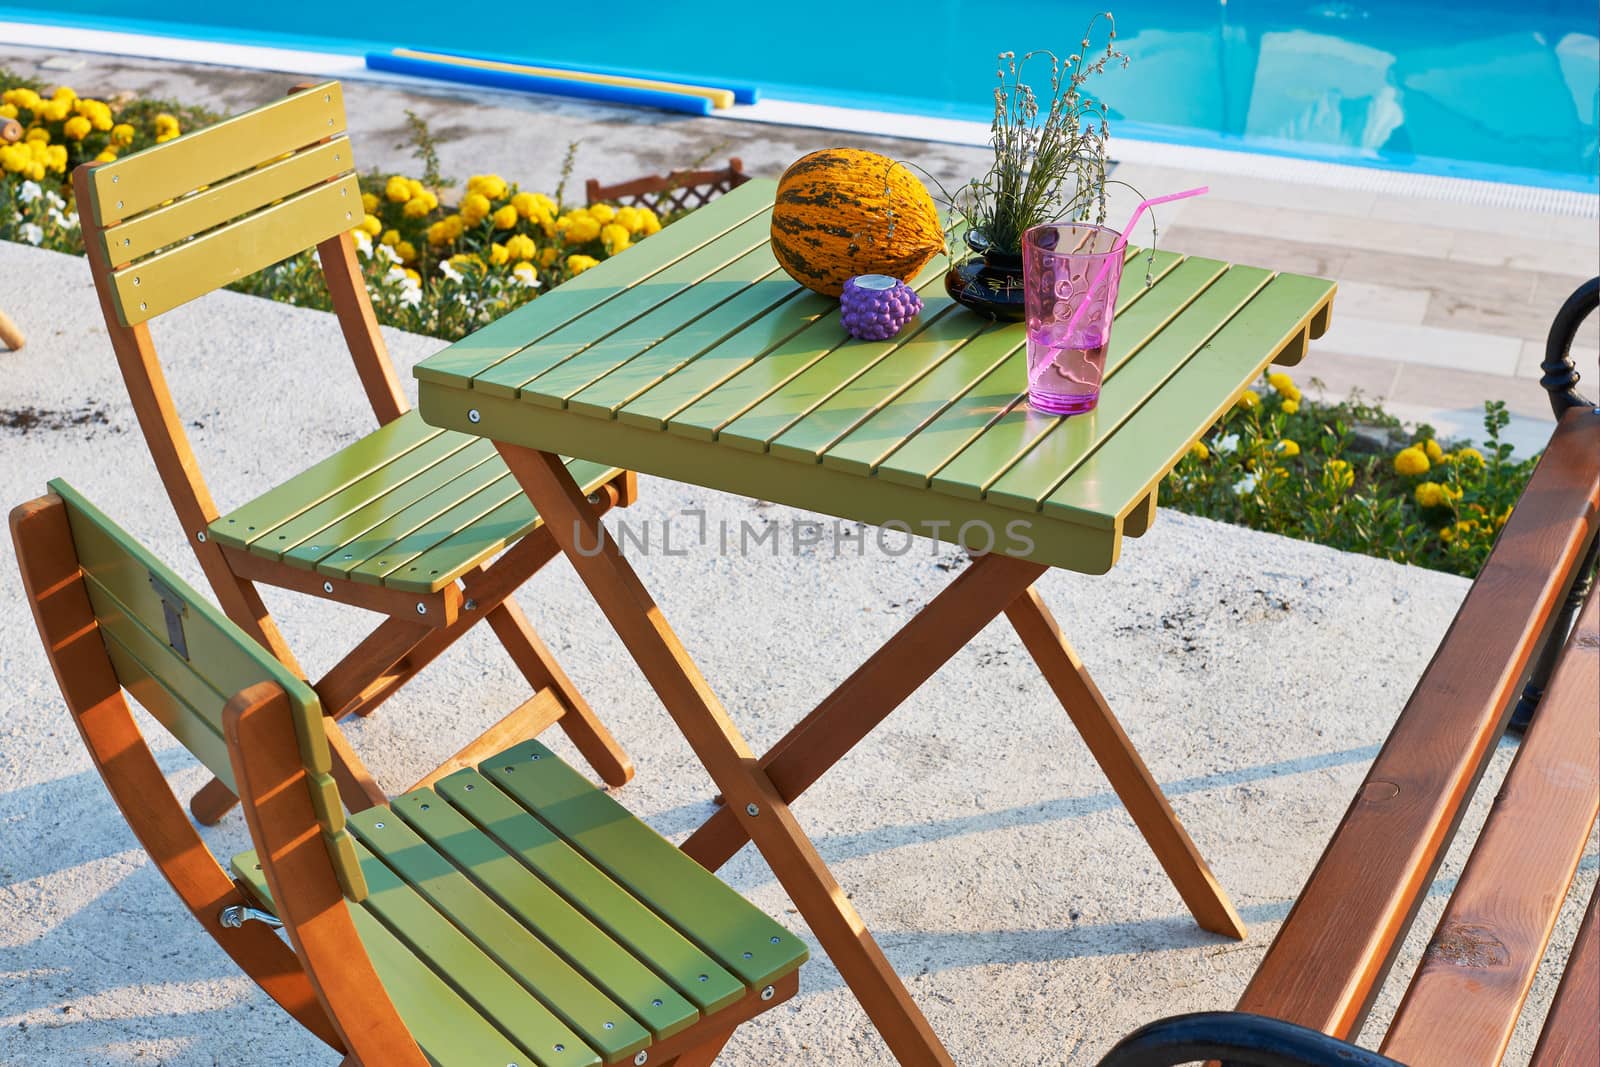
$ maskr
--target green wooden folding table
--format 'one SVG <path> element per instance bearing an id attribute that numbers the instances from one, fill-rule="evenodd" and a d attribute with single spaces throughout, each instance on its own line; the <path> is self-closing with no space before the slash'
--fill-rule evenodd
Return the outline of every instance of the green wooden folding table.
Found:
<path id="1" fill-rule="evenodd" d="M 856 342 L 843 332 L 835 302 L 801 288 L 779 269 L 767 241 L 775 185 L 756 180 L 418 365 L 421 416 L 434 425 L 490 437 L 723 794 L 723 805 L 684 845 L 687 853 L 714 870 L 750 840 L 761 852 L 901 1063 L 950 1063 L 950 1058 L 787 807 L 997 615 L 1005 613 L 1201 927 L 1243 938 L 1239 917 L 1032 585 L 1050 566 L 1101 574 L 1116 562 L 1123 537 L 1142 535 L 1154 517 L 1158 483 L 1270 363 L 1293 364 L 1326 328 L 1335 286 L 1328 281 L 1167 252 L 1130 254 L 1098 408 L 1071 418 L 1040 415 L 1026 406 L 1023 328 L 984 320 L 948 300 L 937 261 L 913 280 L 926 308 L 895 340 Z M 974 561 L 765 755 L 754 756 L 560 458 L 582 458 L 963 545 Z"/>

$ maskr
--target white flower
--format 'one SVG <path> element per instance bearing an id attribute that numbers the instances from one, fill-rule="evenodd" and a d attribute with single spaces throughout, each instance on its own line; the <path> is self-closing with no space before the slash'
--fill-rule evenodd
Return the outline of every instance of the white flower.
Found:
<path id="1" fill-rule="evenodd" d="M 541 285 L 536 270 L 531 263 L 520 262 L 513 269 L 513 277 L 523 288 L 536 288 Z"/>
<path id="2" fill-rule="evenodd" d="M 78 221 L 76 215 L 68 216 L 63 214 L 59 209 L 53 207 L 49 209 L 48 216 L 51 220 L 63 229 L 71 229 L 76 227 Z"/>
<path id="3" fill-rule="evenodd" d="M 463 281 L 463 277 L 450 261 L 446 260 L 439 263 L 439 271 L 448 281 L 459 283 Z"/>
<path id="4" fill-rule="evenodd" d="M 1241 496 L 1250 494 L 1255 490 L 1257 482 L 1257 476 L 1253 473 L 1247 473 L 1232 487 L 1235 494 Z"/>
<path id="5" fill-rule="evenodd" d="M 44 234 L 42 227 L 34 223 L 26 223 L 21 229 L 21 233 L 24 239 L 29 243 L 36 246 L 41 244 Z"/>
<path id="6" fill-rule="evenodd" d="M 383 259 L 392 264 L 402 263 L 399 255 L 388 245 L 379 244 L 375 249 L 375 253 L 379 258 Z"/>
<path id="7" fill-rule="evenodd" d="M 21 185 L 18 194 L 19 200 L 23 203 L 29 203 L 40 198 L 43 193 L 41 186 L 32 180 L 24 180 Z"/>
<path id="8" fill-rule="evenodd" d="M 416 306 L 421 302 L 422 294 L 420 286 L 407 278 L 407 283 L 402 289 L 399 298 L 402 303 L 411 306 Z"/>
<path id="9" fill-rule="evenodd" d="M 51 206 L 58 210 L 64 210 L 68 202 L 53 191 L 45 194 L 47 200 Z"/>
<path id="10" fill-rule="evenodd" d="M 371 258 L 373 246 L 370 236 L 365 230 L 356 229 L 351 231 L 352 240 L 357 251 L 361 256 Z"/>
<path id="11" fill-rule="evenodd" d="M 1236 450 L 1239 443 L 1239 438 L 1237 434 L 1229 434 L 1219 438 L 1213 443 L 1212 448 L 1214 452 L 1222 454 L 1227 454 Z"/>

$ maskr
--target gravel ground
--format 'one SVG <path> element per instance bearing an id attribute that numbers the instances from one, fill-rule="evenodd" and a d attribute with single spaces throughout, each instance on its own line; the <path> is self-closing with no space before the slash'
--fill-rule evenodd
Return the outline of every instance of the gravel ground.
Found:
<path id="1" fill-rule="evenodd" d="M 988 628 L 797 806 L 798 815 L 959 1062 L 998 1065 L 1090 1063 L 1136 1025 L 1171 1012 L 1232 1006 L 1463 596 L 1465 580 L 1165 512 L 1108 577 L 1050 574 L 1040 586 L 1253 932 L 1241 945 L 1199 931 L 1004 622 Z M 184 914 L 111 805 L 71 726 L 23 606 L 15 566 L 0 566 L 0 784 L 0 1063 L 336 1063 L 246 980 Z M 636 555 L 641 574 L 755 747 L 763 748 L 946 582 L 959 560 L 922 542 L 905 556 L 781 552 L 778 556 Z M 40 493 L 48 476 L 65 476 L 192 580 L 199 578 L 143 446 L 101 325 L 84 260 L 0 243 L 0 291 L 8 310 L 26 309 L 27 349 L 0 357 L 0 499 L 16 503 Z M 221 292 L 164 317 L 154 326 L 185 424 L 222 507 L 234 505 L 370 426 L 331 316 Z M 621 799 L 665 834 L 681 838 L 709 812 L 710 785 L 569 568 L 558 560 L 517 597 L 641 768 Z M 348 728 L 382 784 L 399 789 L 522 699 L 520 679 L 489 637 L 469 638 L 379 713 Z M 738 1033 L 722 1064 L 889 1064 L 890 1057 L 815 942 L 799 997 Z M 681 529 L 687 509 L 704 508 L 709 522 L 790 524 L 802 516 L 788 509 L 649 478 L 626 522 Z M 361 613 L 267 593 L 307 670 L 319 673 L 366 629 Z M 746 848 L 723 873 L 758 905 L 810 937 L 760 857 Z M 1373 1018 L 1386 1019 L 1466 855 L 1457 844 Z M 145 718 L 163 767 L 185 799 L 205 778 L 197 763 Z M 203 835 L 220 856 L 245 847 L 247 831 L 236 813 Z M 1514 749 L 1505 743 L 1464 827 L 1469 840 Z M 439 342 L 390 332 L 394 357 L 407 369 Z M 1541 973 L 1530 1015 L 1541 1018 L 1555 981 Z M 1510 1062 L 1526 1061 L 1536 1023 L 1517 1034 Z M 1579 917 L 1570 901 L 1556 940 L 1569 946 Z M 1598 867 L 1591 848 L 1577 888 L 1586 899 Z"/>

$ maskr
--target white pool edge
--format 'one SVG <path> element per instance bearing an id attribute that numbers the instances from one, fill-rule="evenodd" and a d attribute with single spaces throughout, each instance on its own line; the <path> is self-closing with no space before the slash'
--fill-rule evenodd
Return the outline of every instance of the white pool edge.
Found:
<path id="1" fill-rule="evenodd" d="M 1117 138 L 1112 153 L 1119 161 L 1319 186 L 1506 208 L 1554 216 L 1600 219 L 1600 194 L 1440 176 L 1255 153 Z M 155 35 L 0 21 L 0 41 L 31 47 L 200 64 L 281 71 L 430 89 L 514 97 L 531 95 L 368 70 L 363 56 L 263 46 L 232 44 Z M 771 99 L 714 111 L 713 117 L 741 121 L 777 124 L 980 147 L 988 144 L 988 124 Z"/>

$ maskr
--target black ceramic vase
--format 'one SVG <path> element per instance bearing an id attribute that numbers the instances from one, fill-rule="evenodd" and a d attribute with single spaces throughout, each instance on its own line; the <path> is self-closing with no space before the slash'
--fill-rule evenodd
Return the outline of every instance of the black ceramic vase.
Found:
<path id="1" fill-rule="evenodd" d="M 1024 298 L 1022 257 L 1018 254 L 1007 254 L 993 250 L 983 233 L 968 229 L 964 238 L 974 254 L 952 266 L 945 276 L 945 287 L 952 298 L 963 305 L 990 318 L 1003 321 L 1021 321 L 1024 317 Z"/>

